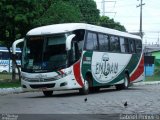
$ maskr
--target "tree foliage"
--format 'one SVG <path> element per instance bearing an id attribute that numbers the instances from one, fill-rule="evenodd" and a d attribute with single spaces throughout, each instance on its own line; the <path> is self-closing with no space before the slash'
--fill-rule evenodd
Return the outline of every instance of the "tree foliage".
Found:
<path id="1" fill-rule="evenodd" d="M 99 20 L 100 15 L 99 14 L 99 10 L 97 8 L 96 2 L 93 0 L 64 0 L 62 1 L 67 1 L 72 5 L 77 7 L 78 10 L 79 8 L 81 15 L 81 22 L 83 22 L 91 24 L 97 24 Z"/>
<path id="2" fill-rule="evenodd" d="M 44 12 L 46 13 L 41 16 L 40 17 L 40 18 L 34 21 L 35 25 L 39 26 L 44 25 L 54 24 L 63 23 L 76 22 L 80 22 L 81 13 L 80 13 L 79 9 L 78 9 L 74 6 L 73 6 L 67 2 L 59 0 L 60 1 L 57 1 L 51 4 L 49 8 Z"/>
<path id="3" fill-rule="evenodd" d="M 105 16 L 101 16 L 99 20 L 98 26 L 99 25 L 105 27 L 114 29 L 122 31 L 126 31 L 125 27 L 118 22 L 116 22 L 112 19 L 108 18 L 110 17 Z"/>
<path id="4" fill-rule="evenodd" d="M 100 17 L 99 12 L 97 8 L 96 3 L 94 0 L 0 0 L 0 44 L 2 44 L 8 48 L 9 52 L 13 42 L 17 39 L 24 37 L 29 30 L 35 27 L 52 24 L 62 23 L 73 22 L 81 22 L 98 25 L 105 27 L 111 28 L 123 31 L 125 31 L 125 30 L 124 26 L 120 25 L 120 23 L 114 21 L 114 20 L 104 16 Z"/>

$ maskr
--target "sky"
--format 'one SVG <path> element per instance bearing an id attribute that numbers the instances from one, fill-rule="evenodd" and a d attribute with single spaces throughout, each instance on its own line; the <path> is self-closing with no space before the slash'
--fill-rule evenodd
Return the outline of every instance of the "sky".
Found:
<path id="1" fill-rule="evenodd" d="M 114 19 L 116 22 L 120 22 L 122 26 L 123 25 L 124 25 L 128 32 L 139 32 L 140 26 L 140 7 L 136 7 L 140 4 L 140 0 L 105 0 L 105 16 L 109 16 L 109 17 Z M 145 5 L 143 5 L 142 16 L 143 16 L 142 21 L 142 29 L 145 35 L 144 35 L 143 39 L 143 43 L 148 44 L 160 44 L 160 0 L 143 0 L 143 3 L 145 3 Z M 102 0 L 95 0 L 97 4 L 97 7 L 100 11 L 102 16 Z M 159 37 L 159 41 L 158 43 L 158 39 Z"/>

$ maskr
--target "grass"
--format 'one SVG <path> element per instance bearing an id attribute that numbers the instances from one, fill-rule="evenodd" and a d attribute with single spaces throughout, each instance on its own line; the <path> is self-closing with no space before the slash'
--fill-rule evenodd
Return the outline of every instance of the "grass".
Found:
<path id="1" fill-rule="evenodd" d="M 12 74 L 10 73 L 0 73 L 0 88 L 9 88 L 16 87 L 20 87 L 21 85 L 20 81 L 17 80 L 15 81 L 10 80 L 12 79 Z M 16 79 L 18 77 L 17 75 Z"/>
<path id="2" fill-rule="evenodd" d="M 158 76 L 154 75 L 156 76 L 149 76 L 145 77 L 145 81 L 160 81 L 160 75 Z"/>
<path id="3" fill-rule="evenodd" d="M 7 88 L 20 87 L 21 85 L 20 81 L 0 81 L 0 88 Z"/>

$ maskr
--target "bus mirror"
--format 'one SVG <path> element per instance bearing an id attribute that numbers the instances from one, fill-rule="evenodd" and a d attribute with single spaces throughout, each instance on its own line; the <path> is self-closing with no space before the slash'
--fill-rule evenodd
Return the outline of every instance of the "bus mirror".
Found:
<path id="1" fill-rule="evenodd" d="M 73 39 L 75 36 L 75 34 L 72 34 L 68 36 L 66 40 L 66 50 L 70 50 L 71 48 L 71 43 Z"/>
<path id="2" fill-rule="evenodd" d="M 12 53 L 15 54 L 16 54 L 16 48 L 17 44 L 18 44 L 24 41 L 24 38 L 20 39 L 19 39 L 13 42 L 12 47 Z"/>

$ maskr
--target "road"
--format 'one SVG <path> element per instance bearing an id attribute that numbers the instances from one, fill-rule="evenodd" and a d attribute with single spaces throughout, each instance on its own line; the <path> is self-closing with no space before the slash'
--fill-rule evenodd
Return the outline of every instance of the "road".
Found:
<path id="1" fill-rule="evenodd" d="M 15 94 L 1 95 L 0 98 L 0 113 L 21 114 L 160 114 L 160 85 L 143 85 L 141 86 L 133 86 L 131 87 L 127 90 L 116 91 L 115 88 L 104 89 L 97 93 L 86 95 L 80 95 L 79 96 L 78 91 L 55 91 L 55 92 L 52 97 L 44 97 L 42 93 L 40 92 L 31 92 Z M 124 104 L 127 100 L 128 104 L 126 108 Z M 84 99 L 87 98 L 86 102 L 85 103 Z"/>

